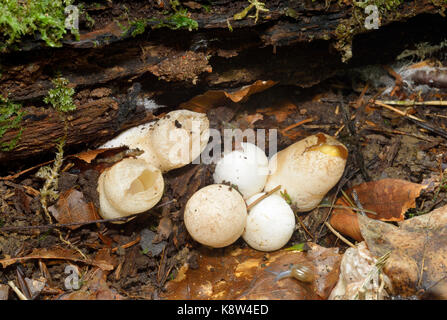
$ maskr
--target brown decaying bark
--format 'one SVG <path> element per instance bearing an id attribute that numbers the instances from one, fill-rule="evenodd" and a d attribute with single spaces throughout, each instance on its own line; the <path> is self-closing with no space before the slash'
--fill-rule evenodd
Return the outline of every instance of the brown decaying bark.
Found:
<path id="1" fill-rule="evenodd" d="M 120 33 L 113 20 L 102 24 L 99 29 L 82 34 L 81 42 L 65 41 L 62 49 L 42 48 L 41 42 L 35 41 L 24 51 L 1 55 L 0 93 L 27 106 L 36 102 L 38 106 L 44 104 L 40 101 L 52 86 L 51 81 L 56 72 L 68 79 L 77 92 L 85 88 L 94 89 L 100 85 L 112 89 L 112 96 L 79 105 L 78 110 L 70 115 L 67 146 L 85 145 L 94 146 L 130 126 L 141 124 L 150 118 L 142 108 L 123 116 L 119 111 L 120 107 L 112 97 L 118 95 L 135 81 L 143 83 L 143 92 L 152 97 L 160 93 L 174 94 L 178 91 L 192 89 L 203 92 L 211 88 L 233 88 L 252 83 L 257 80 L 272 80 L 284 84 L 308 87 L 327 79 L 346 66 L 341 61 L 339 53 L 329 48 L 338 40 L 335 30 L 352 16 L 352 6 L 336 2 L 312 1 L 293 2 L 278 0 L 265 3 L 270 10 L 256 23 L 248 17 L 238 21 L 230 21 L 234 31 L 228 31 L 227 19 L 247 6 L 247 1 L 222 1 L 213 4 L 213 12 L 209 14 L 191 12 L 199 24 L 199 30 L 193 32 L 162 29 L 151 30 L 134 39 L 129 33 Z M 386 24 L 423 14 L 437 14 L 440 9 L 429 0 L 403 2 L 398 14 L 382 20 L 383 26 L 377 31 L 371 31 L 372 37 L 359 42 L 358 50 L 351 62 L 355 64 L 372 64 L 401 51 L 406 40 L 396 34 L 405 30 L 402 26 L 391 27 L 395 34 L 388 32 Z M 63 136 L 63 123 L 56 112 L 40 108 L 26 107 L 27 115 L 23 124 L 24 130 L 19 146 L 11 152 L 0 152 L 0 164 L 48 153 L 54 148 L 56 139 Z M 18 132 L 10 131 L 0 141 L 9 141 Z M 296 14 L 293 19 L 285 13 L 292 8 Z M 176 106 L 192 97 L 176 102 Z M 413 26 L 408 33 L 419 30 Z M 382 43 L 387 43 L 385 53 Z"/>
<path id="2" fill-rule="evenodd" d="M 65 116 L 68 122 L 68 126 L 66 144 L 71 146 L 103 141 L 117 132 L 145 121 L 149 121 L 153 118 L 151 114 L 146 112 L 145 108 L 138 108 L 132 113 L 126 117 L 122 117 L 118 103 L 112 98 L 106 97 L 78 106 L 76 111 Z M 58 139 L 64 138 L 64 123 L 63 116 L 52 109 L 30 107 L 25 109 L 27 115 L 24 117 L 23 124 L 24 130 L 17 146 L 13 151 L 7 152 L 0 151 L 0 164 L 8 164 L 8 162 L 17 159 L 23 159 L 31 157 L 55 150 Z M 6 132 L 4 139 L 6 141 L 13 139 L 17 134 L 17 130 Z"/>

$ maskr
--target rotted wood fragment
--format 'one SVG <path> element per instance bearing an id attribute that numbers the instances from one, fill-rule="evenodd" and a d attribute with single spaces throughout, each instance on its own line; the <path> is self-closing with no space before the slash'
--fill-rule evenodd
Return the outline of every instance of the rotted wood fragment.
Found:
<path id="1" fill-rule="evenodd" d="M 149 113 L 142 107 L 136 107 L 133 112 L 127 112 L 121 109 L 127 107 L 125 104 L 121 105 L 116 101 L 109 97 L 105 97 L 77 106 L 77 110 L 71 113 L 67 116 L 68 126 L 68 134 L 66 140 L 66 145 L 72 146 L 81 145 L 95 145 L 108 139 L 127 128 L 147 122 L 153 119 L 153 115 Z M 0 151 L 0 165 L 15 160 L 38 156 L 53 151 L 56 145 L 58 140 L 64 136 L 64 122 L 59 114 L 51 108 L 46 109 L 44 108 L 28 107 L 23 109 L 27 112 L 22 121 L 23 132 L 16 148 L 8 152 Z M 15 138 L 17 134 L 17 130 L 12 130 L 5 133 L 0 141 L 8 141 Z"/>

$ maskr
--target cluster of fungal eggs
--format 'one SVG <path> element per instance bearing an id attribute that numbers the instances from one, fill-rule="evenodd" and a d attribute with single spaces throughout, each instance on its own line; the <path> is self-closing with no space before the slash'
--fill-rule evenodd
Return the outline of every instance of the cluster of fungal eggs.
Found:
<path id="1" fill-rule="evenodd" d="M 270 160 L 261 149 L 251 143 L 241 143 L 240 148 L 223 156 L 216 165 L 213 177 L 215 183 L 198 191 L 189 199 L 184 212 L 185 225 L 192 238 L 205 245 L 217 248 L 226 246 L 234 242 L 241 236 L 254 249 L 262 251 L 274 251 L 283 247 L 290 239 L 295 229 L 295 215 L 290 206 L 281 194 L 287 194 L 297 211 L 309 211 L 316 207 L 331 188 L 335 186 L 343 173 L 347 157 L 347 150 L 345 146 L 330 136 L 320 133 L 299 141 L 274 155 Z M 265 197 L 266 192 L 272 191 L 279 186 L 281 189 Z M 263 199 L 255 203 L 261 196 Z"/>

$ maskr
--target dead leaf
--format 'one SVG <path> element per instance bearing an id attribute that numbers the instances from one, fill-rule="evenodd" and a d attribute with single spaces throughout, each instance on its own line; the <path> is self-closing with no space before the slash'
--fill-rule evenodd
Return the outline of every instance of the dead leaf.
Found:
<path id="1" fill-rule="evenodd" d="M 101 155 L 106 158 L 118 153 L 119 153 L 128 149 L 127 147 L 119 147 L 115 148 L 108 148 L 89 150 L 82 152 L 72 156 L 70 157 L 75 158 L 81 160 L 89 164 L 99 156 Z"/>
<path id="2" fill-rule="evenodd" d="M 44 288 L 46 284 L 46 282 L 45 278 L 41 277 L 39 280 L 27 278 L 24 279 L 29 289 L 31 295 L 31 299 L 34 300 L 41 292 Z"/>
<path id="3" fill-rule="evenodd" d="M 294 113 L 298 110 L 297 106 L 290 101 L 288 100 L 280 100 L 276 105 L 258 109 L 257 108 L 256 112 L 270 116 L 275 116 L 276 121 L 279 123 L 284 122 L 288 117 L 290 115 Z"/>
<path id="4" fill-rule="evenodd" d="M 249 248 L 242 249 L 235 247 L 230 247 L 220 251 L 205 249 L 201 249 L 197 268 L 182 268 L 178 274 L 178 279 L 169 282 L 166 286 L 166 293 L 162 296 L 168 299 L 191 299 L 210 300 L 233 299 L 326 299 L 337 282 L 341 257 L 337 248 L 324 248 L 314 244 L 310 244 L 311 249 L 307 253 L 283 250 L 271 253 L 260 252 Z M 291 264 L 306 264 L 313 268 L 315 275 L 315 281 L 309 284 L 302 283 L 292 278 L 286 278 L 274 282 L 276 276 L 273 272 L 287 271 Z"/>
<path id="5" fill-rule="evenodd" d="M 83 284 L 80 290 L 69 293 L 68 294 L 64 294 L 59 297 L 60 300 L 124 300 L 125 298 L 113 289 L 110 288 L 107 282 L 107 275 L 104 271 L 98 268 L 87 273 L 87 274 L 83 279 Z"/>
<path id="6" fill-rule="evenodd" d="M 48 208 L 48 209 L 58 222 L 62 224 L 66 224 L 82 222 L 87 222 L 96 220 L 100 219 L 100 218 L 93 203 L 91 202 L 88 203 L 85 201 L 83 193 L 75 189 L 71 188 L 62 193 L 59 198 L 56 204 Z M 69 226 L 69 228 L 74 229 L 79 228 L 80 224 L 76 226 Z"/>
<path id="7" fill-rule="evenodd" d="M 263 120 L 264 116 L 263 115 L 259 113 L 254 113 L 256 114 L 248 115 L 245 118 L 247 122 L 251 125 L 253 125 L 256 121 L 261 120 Z"/>
<path id="8" fill-rule="evenodd" d="M 404 220 L 404 215 L 407 210 L 415 207 L 415 202 L 420 193 L 426 186 L 399 179 L 385 179 L 363 183 L 346 191 L 352 200 L 351 193 L 355 190 L 364 209 L 372 211 L 376 213 L 376 215 L 366 212 L 367 216 L 373 219 L 384 221 L 400 221 Z M 350 209 L 334 208 L 330 223 L 337 231 L 358 241 L 363 240 L 357 219 L 357 213 Z M 337 200 L 335 205 L 347 207 L 351 206 L 343 196 Z"/>
<path id="9" fill-rule="evenodd" d="M 223 105 L 227 102 L 233 102 L 235 103 L 244 102 L 252 95 L 266 90 L 275 85 L 277 82 L 269 80 L 265 81 L 259 80 L 252 84 L 243 87 L 237 90 L 230 92 L 222 90 L 212 90 L 208 91 L 201 95 L 196 96 L 187 102 L 181 104 L 179 108 L 186 109 L 198 112 L 205 112 L 212 108 L 216 106 Z"/>
<path id="10" fill-rule="evenodd" d="M 66 261 L 66 260 L 83 263 L 96 266 L 106 271 L 114 270 L 114 265 L 104 261 L 84 260 L 77 251 L 70 249 L 56 247 L 51 249 L 43 248 L 35 248 L 30 255 L 24 257 L 8 258 L 0 260 L 0 263 L 4 269 L 5 268 L 17 262 L 21 262 L 34 259 L 42 259 L 61 260 Z"/>
<path id="11" fill-rule="evenodd" d="M 109 248 L 103 248 L 99 250 L 98 250 L 95 256 L 94 261 L 95 265 L 100 266 L 112 266 L 112 269 L 107 268 L 110 270 L 114 269 L 117 264 L 117 260 L 115 255 L 111 255 L 111 249 Z M 105 270 L 107 269 L 102 269 Z"/>
<path id="12" fill-rule="evenodd" d="M 376 257 L 383 256 L 386 252 L 392 251 L 385 266 L 384 271 L 392 281 L 394 294 L 409 296 L 421 292 L 433 291 L 442 296 L 447 296 L 447 241 L 447 205 L 429 213 L 400 222 L 399 227 L 362 216 L 358 216 L 361 232 L 370 250 Z"/>

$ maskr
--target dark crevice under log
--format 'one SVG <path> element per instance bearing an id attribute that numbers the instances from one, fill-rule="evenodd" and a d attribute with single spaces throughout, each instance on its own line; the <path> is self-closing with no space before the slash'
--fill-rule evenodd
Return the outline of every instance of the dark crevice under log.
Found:
<path id="1" fill-rule="evenodd" d="M 255 25 L 253 19 L 247 18 L 240 21 L 232 21 L 233 33 L 227 29 L 226 18 L 243 9 L 242 0 L 225 11 L 226 0 L 219 4 L 222 8 L 212 15 L 198 17 L 199 31 L 150 30 L 135 38 L 122 37 L 109 25 L 114 21 L 102 21 L 103 29 L 84 34 L 80 43 L 66 43 L 63 48 L 55 49 L 35 47 L 30 51 L 0 55 L 1 63 L 0 94 L 9 95 L 10 99 L 23 103 L 28 115 L 23 124 L 24 132 L 17 148 L 10 152 L 0 152 L 0 164 L 4 165 L 13 160 L 27 159 L 31 156 L 48 155 L 53 149 L 57 139 L 63 136 L 63 124 L 56 112 L 46 108 L 41 99 L 51 87 L 51 79 L 58 74 L 68 79 L 78 94 L 86 97 L 75 100 L 79 110 L 72 112 L 67 147 L 93 147 L 129 127 L 151 120 L 151 114 L 142 108 L 125 102 L 126 91 L 135 82 L 142 83 L 141 97 L 150 97 L 173 108 L 195 95 L 210 89 L 239 87 L 260 80 L 276 80 L 281 85 L 312 86 L 335 75 L 340 71 L 361 65 L 389 63 L 402 51 L 419 42 L 438 43 L 447 38 L 447 19 L 438 14 L 439 10 L 431 1 L 423 0 L 403 3 L 401 11 L 402 18 L 394 18 L 397 22 L 386 21 L 380 29 L 357 35 L 353 40 L 353 58 L 347 63 L 342 63 L 340 53 L 334 49 L 335 31 L 338 25 L 350 17 L 351 9 L 331 3 L 329 7 L 310 1 L 297 1 L 292 3 L 299 16 L 297 20 L 284 16 L 284 9 L 292 2 L 276 0 L 268 3 L 270 11 L 268 20 L 261 20 Z M 96 87 L 110 89 L 110 95 L 99 99 L 89 96 Z M 93 44 L 115 32 L 114 41 L 101 43 L 95 48 Z M 1 139 L 7 141 L 16 135 L 17 131 L 10 131 Z"/>

